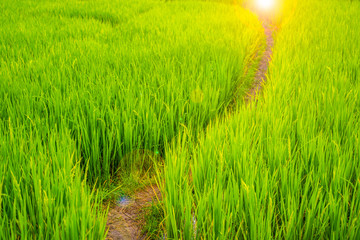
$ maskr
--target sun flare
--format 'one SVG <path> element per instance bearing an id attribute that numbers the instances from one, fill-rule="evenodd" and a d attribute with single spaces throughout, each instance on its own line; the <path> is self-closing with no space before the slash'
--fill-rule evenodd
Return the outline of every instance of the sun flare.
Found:
<path id="1" fill-rule="evenodd" d="M 258 7 L 264 10 L 266 10 L 272 8 L 274 4 L 274 0 L 256 0 L 256 3 Z"/>

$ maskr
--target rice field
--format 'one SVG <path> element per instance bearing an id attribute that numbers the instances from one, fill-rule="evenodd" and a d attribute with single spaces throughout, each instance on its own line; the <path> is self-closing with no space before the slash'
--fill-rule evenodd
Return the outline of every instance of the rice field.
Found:
<path id="1" fill-rule="evenodd" d="M 360 133 L 359 116 L 360 103 L 359 94 L 360 87 L 359 83 L 360 61 L 359 39 L 360 28 L 355 20 L 360 12 L 360 1 L 304 1 L 298 3 L 292 16 L 286 16 L 275 37 L 274 55 L 269 69 L 267 83 L 259 99 L 248 106 L 240 105 L 236 113 L 231 113 L 227 118 L 212 122 L 199 138 L 196 144 L 191 140 L 191 133 L 180 136 L 167 155 L 167 168 L 165 172 L 165 188 L 166 230 L 169 238 L 180 239 L 360 239 L 360 166 L 359 137 Z"/>
<path id="2" fill-rule="evenodd" d="M 277 30 L 274 34 L 275 43 L 265 85 L 254 101 L 247 103 L 243 100 L 253 83 L 254 76 L 266 42 L 261 16 L 247 7 L 253 2 L 211 1 L 106 0 L 82 1 L 18 0 L 12 1 L 0 0 L 0 239 L 106 239 L 108 228 L 106 224 L 109 208 L 107 203 L 120 192 L 135 192 L 140 186 L 156 181 L 162 193 L 162 200 L 157 205 L 161 212 L 158 226 L 147 225 L 148 231 L 156 230 L 162 234 L 147 236 L 155 239 L 360 239 L 360 183 L 359 120 L 360 28 L 357 19 L 360 13 L 360 1 L 283 0 L 270 15 Z"/>

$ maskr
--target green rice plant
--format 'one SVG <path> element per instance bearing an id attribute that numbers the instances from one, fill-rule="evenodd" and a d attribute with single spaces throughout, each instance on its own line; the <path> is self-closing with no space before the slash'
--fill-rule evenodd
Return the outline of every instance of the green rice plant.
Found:
<path id="1" fill-rule="evenodd" d="M 38 120 L 26 121 L 23 126 L 13 126 L 11 120 L 2 122 L 0 126 L 0 177 L 1 181 L 0 188 L 0 211 L 2 220 L 0 226 L 0 239 L 34 238 L 39 239 L 100 239 L 104 237 L 105 223 L 105 215 L 100 212 L 99 200 L 96 193 L 88 187 L 79 167 L 80 157 L 76 149 L 76 145 L 68 130 L 64 129 L 39 129 L 33 126 Z"/>

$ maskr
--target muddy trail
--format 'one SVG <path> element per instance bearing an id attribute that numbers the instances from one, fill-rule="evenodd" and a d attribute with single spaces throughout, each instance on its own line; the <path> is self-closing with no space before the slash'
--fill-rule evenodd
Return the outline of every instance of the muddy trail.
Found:
<path id="1" fill-rule="evenodd" d="M 108 233 L 106 239 L 118 240 L 147 239 L 146 233 L 141 232 L 145 222 L 144 217 L 146 210 L 153 202 L 155 203 L 161 200 L 161 194 L 157 185 L 150 185 L 134 193 L 134 195 L 130 197 L 123 197 L 114 203 L 111 204 L 108 216 L 107 223 Z M 275 30 L 271 23 L 271 21 L 260 16 L 260 20 L 262 23 L 266 37 L 266 44 L 265 51 L 257 54 L 262 54 L 255 76 L 254 81 L 252 86 L 245 96 L 245 102 L 254 101 L 261 90 L 265 80 L 266 80 L 266 75 L 272 55 L 272 50 L 274 43 L 273 34 Z"/>

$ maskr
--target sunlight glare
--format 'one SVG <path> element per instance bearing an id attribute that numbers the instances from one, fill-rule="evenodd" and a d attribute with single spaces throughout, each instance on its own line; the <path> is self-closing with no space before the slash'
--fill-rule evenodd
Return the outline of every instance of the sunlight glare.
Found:
<path id="1" fill-rule="evenodd" d="M 270 9 L 274 4 L 274 0 L 256 0 L 257 6 L 260 8 L 265 10 L 266 9 Z"/>

